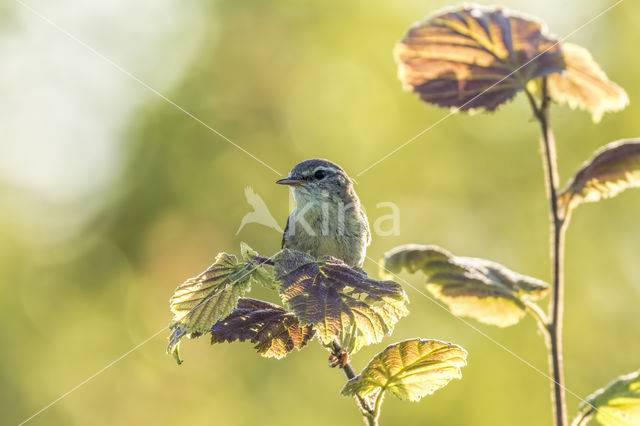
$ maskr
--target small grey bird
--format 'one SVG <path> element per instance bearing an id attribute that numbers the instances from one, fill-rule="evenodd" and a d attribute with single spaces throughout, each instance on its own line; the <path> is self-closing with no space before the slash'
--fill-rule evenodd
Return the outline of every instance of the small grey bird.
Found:
<path id="1" fill-rule="evenodd" d="M 312 159 L 301 162 L 294 167 L 286 178 L 278 180 L 276 183 L 290 186 L 297 205 L 289 215 L 282 239 L 282 248 L 288 248 L 306 252 L 314 257 L 328 255 L 341 259 L 351 267 L 361 267 L 364 261 L 367 246 L 370 244 L 371 238 L 368 221 L 353 187 L 353 181 L 339 165 L 324 159 Z"/>

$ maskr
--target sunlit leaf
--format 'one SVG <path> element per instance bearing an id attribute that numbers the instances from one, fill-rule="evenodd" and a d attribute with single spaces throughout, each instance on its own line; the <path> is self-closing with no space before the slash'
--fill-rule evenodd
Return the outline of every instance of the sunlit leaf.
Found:
<path id="1" fill-rule="evenodd" d="M 470 317 L 487 324 L 503 327 L 515 324 L 523 318 L 526 313 L 524 299 L 537 300 L 545 296 L 549 289 L 548 284 L 540 280 L 517 273 L 499 264 L 483 259 L 455 256 L 440 247 L 411 244 L 397 247 L 386 253 L 382 262 L 382 273 L 387 276 L 391 273 L 399 273 L 404 267 L 411 273 L 422 271 L 427 275 L 427 289 L 446 304 L 454 315 Z"/>
<path id="2" fill-rule="evenodd" d="M 278 305 L 250 298 L 240 298 L 237 306 L 230 315 L 214 324 L 211 328 L 211 342 L 216 343 L 248 340 L 256 344 L 255 348 L 262 356 L 281 358 L 294 349 L 301 349 L 312 338 L 314 333 L 311 326 L 301 326 L 293 313 L 288 312 Z"/>
<path id="3" fill-rule="evenodd" d="M 629 139 L 613 142 L 599 149 L 590 160 L 585 163 L 570 181 L 565 189 L 558 197 L 560 205 L 565 211 L 585 202 L 594 202 L 604 198 L 610 198 L 629 188 L 640 187 L 640 139 Z"/>
<path id="4" fill-rule="evenodd" d="M 382 397 L 381 393 L 388 392 L 403 400 L 417 401 L 443 387 L 453 379 L 461 379 L 461 367 L 466 365 L 466 351 L 457 345 L 436 340 L 427 340 L 416 338 L 393 344 L 384 349 L 381 353 L 375 355 L 363 370 L 360 375 L 348 381 L 342 390 L 343 395 L 353 395 L 358 394 L 365 398 Z"/>
<path id="5" fill-rule="evenodd" d="M 175 290 L 170 300 L 170 308 L 174 315 L 169 327 L 172 331 L 167 351 L 173 355 L 180 364 L 178 351 L 180 339 L 185 335 L 189 336 L 193 334 L 199 335 L 209 330 L 214 323 L 230 314 L 236 306 L 238 299 L 250 289 L 250 276 L 255 267 L 250 264 L 239 263 L 234 255 L 219 253 L 214 263 L 205 271 L 197 276 L 187 280 Z"/>
<path id="6" fill-rule="evenodd" d="M 322 257 L 317 260 L 302 252 L 285 249 L 274 257 L 276 276 L 281 282 L 281 297 L 288 308 L 292 310 L 299 319 L 301 324 L 313 326 L 321 343 L 329 344 L 336 340 L 350 353 L 355 352 L 365 345 L 380 342 L 385 334 L 390 334 L 397 321 L 408 314 L 407 305 L 408 299 L 400 285 L 392 281 L 380 281 L 369 278 L 364 271 L 350 267 L 340 260 L 329 257 Z"/>
<path id="7" fill-rule="evenodd" d="M 620 376 L 603 388 L 590 395 L 580 406 L 580 417 L 585 419 L 591 417 L 595 414 L 597 421 L 606 426 L 630 426 L 640 424 L 640 370 L 626 375 Z"/>
<path id="8" fill-rule="evenodd" d="M 266 262 L 271 260 L 267 258 L 263 260 L 259 260 L 259 254 L 245 243 L 241 241 L 241 255 L 244 261 L 248 263 L 253 263 L 254 268 L 251 274 L 251 278 L 255 283 L 263 286 L 269 289 L 276 290 L 279 288 L 279 283 L 276 281 L 273 267 L 266 264 Z"/>
<path id="9" fill-rule="evenodd" d="M 604 113 L 621 110 L 628 105 L 629 99 L 625 91 L 615 83 L 611 82 L 587 49 L 570 43 L 566 43 L 562 45 L 563 56 L 567 69 L 564 73 L 553 74 L 548 77 L 548 87 L 550 96 L 554 101 L 567 104 L 572 108 L 577 108 L 585 110 L 591 113 L 594 122 L 599 122 Z"/>
<path id="10" fill-rule="evenodd" d="M 565 70 L 565 66 L 559 44 L 556 39 L 548 35 L 543 25 L 534 19 L 516 14 L 504 8 L 475 5 L 466 5 L 457 8 L 441 10 L 413 26 L 395 48 L 394 55 L 399 66 L 398 75 L 405 89 L 418 93 L 423 101 L 445 107 L 456 107 L 463 111 L 475 108 L 483 108 L 491 112 L 521 91 L 529 80 Z"/>
<path id="11" fill-rule="evenodd" d="M 253 249 L 247 244 L 245 242 L 241 242 L 240 245 L 240 250 L 242 259 L 246 262 L 250 262 L 254 257 L 259 256 L 259 253 Z"/>

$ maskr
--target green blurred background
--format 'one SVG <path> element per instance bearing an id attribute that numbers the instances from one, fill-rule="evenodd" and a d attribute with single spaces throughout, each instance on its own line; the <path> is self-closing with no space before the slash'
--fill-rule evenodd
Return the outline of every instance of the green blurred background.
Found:
<path id="1" fill-rule="evenodd" d="M 272 229 L 250 223 L 236 236 L 241 217 L 250 210 L 243 189 L 251 185 L 283 226 L 289 207 L 287 190 L 273 183 L 279 177 L 135 80 L 139 79 L 283 174 L 301 160 L 318 156 L 335 160 L 353 176 L 449 112 L 420 102 L 400 88 L 391 51 L 412 23 L 448 3 L 441 1 L 309 1 L 167 0 L 61 1 L 29 0 L 29 6 L 71 35 L 67 35 L 16 1 L 0 5 L 0 383 L 0 423 L 17 424 L 169 324 L 168 300 L 176 285 L 206 268 L 220 250 L 235 252 L 243 240 L 266 256 L 278 250 L 281 236 Z M 368 253 L 375 259 L 391 247 L 410 242 L 438 244 L 457 254 L 489 258 L 523 273 L 549 281 L 547 217 L 537 127 L 521 95 L 496 114 L 454 115 L 357 179 L 357 190 L 372 221 L 389 210 L 376 208 L 377 202 L 395 202 L 402 212 L 400 236 L 375 237 Z M 353 401 L 338 394 L 345 378 L 327 367 L 327 354 L 316 343 L 279 361 L 259 357 L 248 344 L 209 346 L 207 338 L 182 344 L 183 366 L 164 353 L 168 332 L 162 333 L 29 422 L 34 425 L 214 424 L 218 425 L 361 424 Z M 614 199 L 579 208 L 567 236 L 565 360 L 568 389 L 583 397 L 618 375 L 640 368 L 640 191 L 629 191 Z M 386 399 L 381 420 L 386 425 L 550 425 L 549 382 L 544 376 L 408 287 L 411 313 L 382 344 L 362 350 L 352 361 L 358 370 L 387 343 L 418 336 L 453 341 L 470 351 L 463 378 L 417 404 Z M 586 113 L 555 107 L 552 111 L 563 183 L 597 147 L 614 140 L 640 136 L 640 60 L 635 53 L 640 42 L 640 4 L 628 0 L 576 33 L 570 40 L 588 47 L 611 78 L 627 90 L 631 105 L 594 126 Z M 559 37 L 569 33 L 615 1 L 544 0 L 537 2 L 506 0 L 504 5 L 542 18 Z M 546 374 L 546 352 L 533 320 L 527 316 L 519 325 L 504 329 L 470 323 Z M 252 294 L 276 302 L 274 295 L 257 288 Z M 570 413 L 580 401 L 568 394 Z M 422 277 L 407 277 L 413 285 L 422 286 Z M 372 275 L 378 270 L 374 264 L 364 265 Z"/>

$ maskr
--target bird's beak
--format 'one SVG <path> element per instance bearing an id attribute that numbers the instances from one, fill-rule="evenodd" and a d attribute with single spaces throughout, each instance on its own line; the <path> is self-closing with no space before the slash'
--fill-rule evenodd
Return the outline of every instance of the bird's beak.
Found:
<path id="1" fill-rule="evenodd" d="M 277 184 L 279 184 L 291 186 L 298 186 L 302 185 L 307 182 L 306 181 L 302 179 L 298 179 L 290 177 L 287 177 L 276 181 Z"/>

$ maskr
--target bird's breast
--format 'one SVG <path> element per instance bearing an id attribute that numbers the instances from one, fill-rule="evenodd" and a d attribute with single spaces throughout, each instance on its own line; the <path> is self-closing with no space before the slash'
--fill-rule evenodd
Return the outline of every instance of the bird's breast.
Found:
<path id="1" fill-rule="evenodd" d="M 364 254 L 369 241 L 369 231 L 366 217 L 357 206 L 346 209 L 341 212 L 336 209 L 321 205 L 306 207 L 296 207 L 289 217 L 288 227 L 284 235 L 284 247 L 306 252 L 315 257 L 324 256 L 332 256 L 340 259 L 352 266 L 361 266 L 364 259 Z"/>

